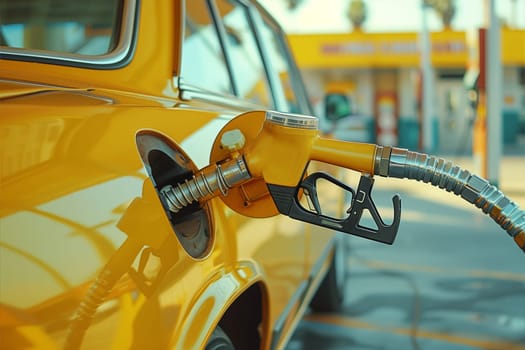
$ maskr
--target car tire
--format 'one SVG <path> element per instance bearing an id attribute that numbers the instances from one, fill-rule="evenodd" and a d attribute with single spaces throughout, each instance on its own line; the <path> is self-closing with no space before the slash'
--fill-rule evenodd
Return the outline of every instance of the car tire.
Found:
<path id="1" fill-rule="evenodd" d="M 345 248 L 342 240 L 336 240 L 330 266 L 326 275 L 320 285 L 310 304 L 313 311 L 320 312 L 333 312 L 338 311 L 343 307 L 345 292 L 345 284 L 347 265 Z"/>
<path id="2" fill-rule="evenodd" d="M 227 334 L 218 326 L 214 330 L 207 344 L 206 345 L 205 350 L 235 350 L 234 346 Z"/>

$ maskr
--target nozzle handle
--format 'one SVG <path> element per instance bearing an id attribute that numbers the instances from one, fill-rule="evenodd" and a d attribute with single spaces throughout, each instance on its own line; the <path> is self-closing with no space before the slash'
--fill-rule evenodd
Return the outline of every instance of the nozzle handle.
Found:
<path id="1" fill-rule="evenodd" d="M 361 176 L 357 192 L 327 174 L 321 173 L 313 173 L 304 179 L 299 186 L 295 187 L 284 186 L 275 184 L 268 184 L 269 191 L 279 212 L 292 218 L 309 223 L 347 233 L 387 244 L 393 244 L 400 224 L 401 201 L 398 195 L 393 197 L 394 217 L 392 224 L 388 225 L 384 223 L 370 195 L 374 181 L 372 177 L 365 175 Z M 341 220 L 322 214 L 317 197 L 316 180 L 321 177 L 328 180 L 353 194 L 351 205 L 347 212 L 349 216 Z M 307 210 L 299 202 L 299 193 L 301 189 L 310 197 L 314 210 Z M 366 210 L 370 212 L 371 216 L 375 223 L 376 227 L 367 227 L 361 224 L 363 214 Z"/>

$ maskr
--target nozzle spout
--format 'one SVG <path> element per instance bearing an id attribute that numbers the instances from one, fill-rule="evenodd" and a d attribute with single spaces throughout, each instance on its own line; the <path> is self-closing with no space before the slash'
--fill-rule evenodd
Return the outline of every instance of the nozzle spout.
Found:
<path id="1" fill-rule="evenodd" d="M 212 198 L 220 194 L 224 196 L 228 195 L 228 190 L 234 186 L 249 180 L 251 176 L 242 156 L 235 158 L 220 164 L 213 164 L 203 169 L 189 180 L 185 180 L 185 182 L 173 185 L 167 185 L 160 190 L 163 200 L 165 204 L 171 212 L 175 213 L 192 203 Z"/>

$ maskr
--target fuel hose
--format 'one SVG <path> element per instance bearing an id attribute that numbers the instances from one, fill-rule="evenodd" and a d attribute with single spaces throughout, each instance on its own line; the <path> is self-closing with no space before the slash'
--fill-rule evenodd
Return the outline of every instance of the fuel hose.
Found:
<path id="1" fill-rule="evenodd" d="M 511 236 L 520 249 L 525 253 L 525 211 L 519 208 L 519 206 L 506 196 L 496 187 L 483 178 L 463 169 L 452 162 L 433 156 L 400 148 L 385 146 L 376 146 L 374 171 L 376 175 L 404 179 L 409 179 L 428 183 L 459 196 L 468 202 L 474 205 L 488 215 Z"/>

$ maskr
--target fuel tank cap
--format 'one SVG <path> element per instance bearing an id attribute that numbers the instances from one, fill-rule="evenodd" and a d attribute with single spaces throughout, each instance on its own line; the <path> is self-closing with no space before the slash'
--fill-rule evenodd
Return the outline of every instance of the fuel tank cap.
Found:
<path id="1" fill-rule="evenodd" d="M 297 114 L 277 112 L 275 111 L 266 111 L 266 121 L 274 124 L 299 129 L 318 130 L 319 121 L 317 117 Z"/>

